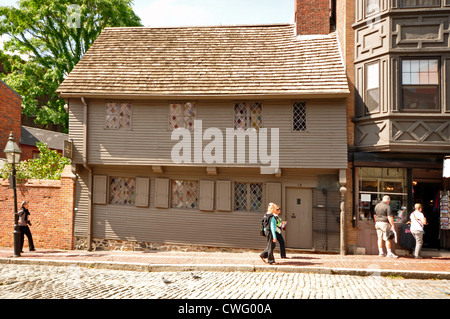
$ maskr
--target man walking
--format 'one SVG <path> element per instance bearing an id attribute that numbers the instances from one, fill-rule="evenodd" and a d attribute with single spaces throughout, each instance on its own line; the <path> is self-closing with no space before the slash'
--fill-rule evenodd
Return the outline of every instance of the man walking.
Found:
<path id="1" fill-rule="evenodd" d="M 386 257 L 393 258 L 397 258 L 399 257 L 392 253 L 392 242 L 388 237 L 388 233 L 391 229 L 395 231 L 394 221 L 392 212 L 390 206 L 390 196 L 385 195 L 382 202 L 381 202 L 375 206 L 375 215 L 374 213 L 375 226 L 377 233 L 379 253 L 379 256 L 384 256 L 383 245 L 383 241 L 387 242 L 386 243 L 387 254 Z"/>

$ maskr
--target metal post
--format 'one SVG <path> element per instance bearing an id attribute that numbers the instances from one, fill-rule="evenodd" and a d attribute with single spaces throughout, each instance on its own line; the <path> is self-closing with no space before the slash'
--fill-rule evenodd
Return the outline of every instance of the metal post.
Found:
<path id="1" fill-rule="evenodd" d="M 19 218 L 18 213 L 16 182 L 16 171 L 15 164 L 13 161 L 12 166 L 12 176 L 13 176 L 12 180 L 13 184 L 14 200 L 14 229 L 13 233 L 14 237 L 14 257 L 20 257 L 21 255 L 20 240 L 20 229 L 18 223 Z"/>
<path id="2" fill-rule="evenodd" d="M 342 255 L 346 255 L 346 242 L 345 237 L 346 239 L 345 232 L 346 234 L 345 216 L 345 196 L 347 189 L 343 185 L 340 189 L 341 196 L 340 213 L 340 254 Z"/>

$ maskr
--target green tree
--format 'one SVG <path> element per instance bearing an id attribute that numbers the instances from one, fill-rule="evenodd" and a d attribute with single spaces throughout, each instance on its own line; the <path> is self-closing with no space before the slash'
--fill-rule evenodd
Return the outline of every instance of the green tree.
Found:
<path id="1" fill-rule="evenodd" d="M 75 66 L 105 27 L 134 26 L 141 26 L 140 18 L 132 11 L 132 0 L 20 0 L 17 7 L 0 7 L 0 35 L 7 35 L 9 39 L 4 44 L 4 50 L 18 53 L 14 56 L 0 56 L 4 61 L 6 72 L 0 75 L 1 79 L 22 95 L 23 100 L 22 105 L 24 114 L 28 116 L 35 116 L 38 124 L 62 124 L 67 133 L 68 117 L 64 110 L 64 101 L 57 96 L 56 90 L 63 80 Z M 19 59 L 17 54 L 27 55 L 28 59 Z"/>
<path id="2" fill-rule="evenodd" d="M 61 178 L 61 174 L 65 166 L 70 164 L 70 160 L 67 158 L 62 156 L 55 150 L 50 150 L 45 143 L 38 142 L 36 145 L 40 152 L 39 158 L 26 161 L 21 161 L 16 167 L 16 175 L 18 180 L 21 181 L 29 179 L 46 179 L 57 180 Z M 11 164 L 6 164 L 0 171 L 0 178 L 8 178 L 11 174 L 12 168 Z"/>

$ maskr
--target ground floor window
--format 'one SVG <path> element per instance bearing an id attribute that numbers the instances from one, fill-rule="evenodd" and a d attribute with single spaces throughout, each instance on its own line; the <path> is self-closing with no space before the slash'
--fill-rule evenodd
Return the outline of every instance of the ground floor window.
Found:
<path id="1" fill-rule="evenodd" d="M 359 190 L 358 194 L 359 210 L 359 220 L 368 220 L 373 219 L 374 209 L 377 203 L 379 203 L 384 195 L 389 195 L 391 199 L 390 205 L 396 219 L 406 216 L 407 202 L 407 170 L 403 168 L 388 168 L 360 167 L 358 177 Z"/>
<path id="2" fill-rule="evenodd" d="M 174 208 L 179 208 L 198 209 L 198 201 L 199 185 L 198 181 L 180 180 L 172 180 L 171 183 L 172 196 L 172 200 L 171 207 Z"/>
<path id="3" fill-rule="evenodd" d="M 240 183 L 236 182 L 234 186 L 234 194 L 235 198 L 234 202 L 236 211 L 242 211 L 263 212 L 263 199 L 262 201 L 263 193 L 263 183 Z"/>
<path id="4" fill-rule="evenodd" d="M 110 181 L 109 204 L 126 205 L 134 205 L 135 203 L 136 180 L 133 178 L 111 177 Z"/>

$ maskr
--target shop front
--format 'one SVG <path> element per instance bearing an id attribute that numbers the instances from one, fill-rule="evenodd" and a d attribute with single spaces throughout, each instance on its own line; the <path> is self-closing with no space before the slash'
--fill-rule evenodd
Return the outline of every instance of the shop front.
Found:
<path id="1" fill-rule="evenodd" d="M 367 254 L 378 254 L 377 241 L 374 218 L 374 208 L 382 199 L 383 195 L 389 195 L 391 199 L 390 205 L 393 213 L 397 234 L 397 242 L 394 248 L 404 250 L 407 255 L 411 252 L 414 241 L 408 230 L 409 217 L 416 203 L 421 203 L 423 207 L 423 212 L 429 223 L 425 227 L 423 249 L 449 249 L 448 232 L 448 214 L 447 205 L 448 179 L 443 177 L 443 164 L 444 156 L 416 156 L 369 153 L 354 153 L 354 171 L 353 171 L 355 190 L 353 213 L 353 219 L 354 225 L 357 229 L 357 247 Z"/>

